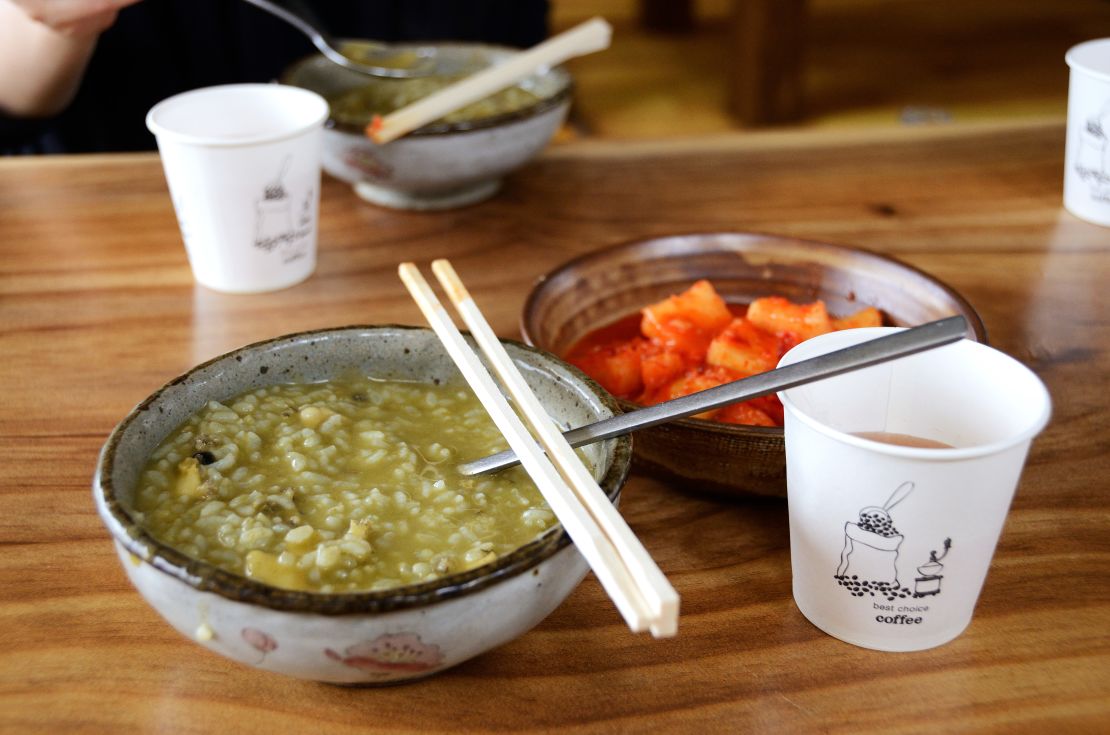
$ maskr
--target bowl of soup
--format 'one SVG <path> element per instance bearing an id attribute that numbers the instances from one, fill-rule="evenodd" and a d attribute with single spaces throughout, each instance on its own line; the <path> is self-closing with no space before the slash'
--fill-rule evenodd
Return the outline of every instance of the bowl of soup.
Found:
<path id="1" fill-rule="evenodd" d="M 986 342 L 986 332 L 976 310 L 952 288 L 920 270 L 879 253 L 833 244 L 763 234 L 738 232 L 685 234 L 634 241 L 585 254 L 540 277 L 527 297 L 520 322 L 525 341 L 577 364 L 608 388 L 626 412 L 774 368 L 782 354 L 807 336 L 853 326 L 913 326 L 956 314 L 967 318 L 971 339 Z M 746 495 L 785 497 L 785 452 L 780 405 L 773 395 L 706 416 L 678 420 L 636 432 L 635 465 L 648 473 L 695 492 L 729 496 Z"/>
<path id="2" fill-rule="evenodd" d="M 433 45 L 401 44 L 396 47 L 402 65 L 407 55 L 434 72 L 426 76 L 402 79 L 369 77 L 338 66 L 318 54 L 295 63 L 282 76 L 283 83 L 306 88 L 325 97 L 331 110 L 325 129 L 321 164 L 327 173 L 351 184 L 356 194 L 368 202 L 391 208 L 418 210 L 442 210 L 479 202 L 496 194 L 505 176 L 528 162 L 544 148 L 565 119 L 571 101 L 572 79 L 563 67 L 546 68 L 493 95 L 451 113 L 389 143 L 378 146 L 364 132 L 375 116 L 384 116 L 478 70 L 500 62 L 518 51 L 510 48 L 474 43 L 442 43 Z M 347 42 L 343 50 L 357 59 L 358 42 Z"/>
<path id="3" fill-rule="evenodd" d="M 114 429 L 101 452 L 93 485 L 98 512 L 110 532 L 126 574 L 144 599 L 182 634 L 217 653 L 247 665 L 300 678 L 337 683 L 391 683 L 435 674 L 523 634 L 554 610 L 586 575 L 587 567 L 533 483 L 520 468 L 469 478 L 454 471 L 458 463 L 506 448 L 505 442 L 430 330 L 396 325 L 329 329 L 284 336 L 242 348 L 191 369 L 144 400 Z M 589 378 L 552 356 L 517 343 L 505 344 L 550 415 L 565 428 L 607 417 L 619 410 L 615 401 Z M 630 466 L 630 442 L 626 437 L 591 446 L 581 454 L 615 504 Z"/>

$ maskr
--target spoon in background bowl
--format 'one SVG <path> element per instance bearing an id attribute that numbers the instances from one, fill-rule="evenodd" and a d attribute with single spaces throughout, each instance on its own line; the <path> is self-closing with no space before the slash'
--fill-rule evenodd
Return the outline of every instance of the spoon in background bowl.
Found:
<path id="1" fill-rule="evenodd" d="M 573 448 L 722 407 L 733 403 L 758 397 L 943 346 L 964 339 L 968 326 L 963 316 L 953 316 L 922 325 L 685 396 L 593 423 L 564 433 L 564 437 Z M 518 464 L 514 452 L 505 452 L 461 464 L 457 468 L 460 474 L 467 476 L 487 473 Z"/>
<path id="2" fill-rule="evenodd" d="M 314 45 L 327 59 L 347 69 L 374 77 L 405 78 L 424 77 L 436 72 L 434 60 L 411 52 L 399 53 L 394 51 L 386 44 L 375 42 L 361 42 L 357 44 L 360 56 L 369 61 L 377 60 L 379 64 L 363 63 L 341 52 L 340 45 L 325 31 L 308 6 L 298 0 L 244 0 L 249 3 L 283 20 L 307 35 Z"/>

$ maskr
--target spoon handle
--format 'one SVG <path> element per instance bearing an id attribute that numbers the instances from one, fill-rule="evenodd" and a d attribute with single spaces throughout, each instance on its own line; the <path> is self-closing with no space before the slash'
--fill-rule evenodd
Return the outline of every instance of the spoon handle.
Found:
<path id="1" fill-rule="evenodd" d="M 741 401 L 747 400 L 932 349 L 958 341 L 966 336 L 967 324 L 963 316 L 953 316 L 902 331 L 655 405 L 615 416 L 566 432 L 563 437 L 574 447 L 618 436 Z M 513 452 L 506 451 L 488 457 L 461 464 L 456 469 L 466 476 L 486 473 L 514 465 L 518 462 Z"/>

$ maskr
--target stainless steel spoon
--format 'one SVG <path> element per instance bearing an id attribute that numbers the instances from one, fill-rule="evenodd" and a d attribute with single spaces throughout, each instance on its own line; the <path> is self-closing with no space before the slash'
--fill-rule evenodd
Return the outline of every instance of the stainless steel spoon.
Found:
<path id="1" fill-rule="evenodd" d="M 339 65 L 356 72 L 376 77 L 407 78 L 427 76 L 435 72 L 435 62 L 429 58 L 419 58 L 415 64 L 403 67 L 381 66 L 361 63 L 346 56 L 340 52 L 334 39 L 322 29 L 320 24 L 308 6 L 298 0 L 244 0 L 247 2 L 287 22 L 308 36 L 314 45 L 326 58 Z M 388 45 L 375 42 L 366 42 L 359 44 L 384 58 L 393 52 Z"/>
<path id="2" fill-rule="evenodd" d="M 641 409 L 622 414 L 563 433 L 570 446 L 576 447 L 610 438 L 721 407 L 925 351 L 958 341 L 967 334 L 967 323 L 963 316 L 954 316 L 925 324 L 773 370 Z M 507 451 L 459 465 L 457 469 L 463 475 L 475 475 L 495 471 L 518 463 L 514 453 Z"/>

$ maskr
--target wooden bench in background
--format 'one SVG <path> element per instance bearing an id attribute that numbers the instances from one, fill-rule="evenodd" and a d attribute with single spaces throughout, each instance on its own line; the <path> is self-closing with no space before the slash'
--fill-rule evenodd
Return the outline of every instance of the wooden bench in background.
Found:
<path id="1" fill-rule="evenodd" d="M 801 118 L 804 107 L 802 74 L 805 39 L 806 0 L 733 0 L 728 46 L 731 57 L 727 65 L 728 103 L 731 113 L 742 126 L 756 126 L 792 122 Z M 695 22 L 693 0 L 640 0 L 640 22 L 649 31 L 676 32 L 692 30 Z"/>

